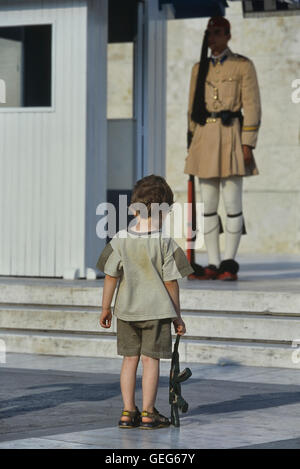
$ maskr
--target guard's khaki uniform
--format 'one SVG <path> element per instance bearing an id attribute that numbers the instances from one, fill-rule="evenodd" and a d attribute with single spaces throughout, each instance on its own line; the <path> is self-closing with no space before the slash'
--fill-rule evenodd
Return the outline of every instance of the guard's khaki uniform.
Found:
<path id="1" fill-rule="evenodd" d="M 238 118 L 233 118 L 233 126 L 223 126 L 220 118 L 208 118 L 206 125 L 202 126 L 192 121 L 191 116 L 199 66 L 199 62 L 194 65 L 192 69 L 189 94 L 188 127 L 192 133 L 193 137 L 185 163 L 184 173 L 193 175 L 203 178 L 210 178 L 219 177 L 224 178 L 235 175 L 244 176 L 257 175 L 258 171 L 254 157 L 251 165 L 245 166 L 242 148 L 242 144 L 250 145 L 255 149 L 261 117 L 261 108 L 259 88 L 254 64 L 249 58 L 233 53 L 228 47 L 226 60 L 213 65 L 211 60 L 205 84 L 205 95 L 206 107 L 209 112 L 218 112 L 224 110 L 238 111 L 242 109 L 244 118 L 242 130 Z"/>

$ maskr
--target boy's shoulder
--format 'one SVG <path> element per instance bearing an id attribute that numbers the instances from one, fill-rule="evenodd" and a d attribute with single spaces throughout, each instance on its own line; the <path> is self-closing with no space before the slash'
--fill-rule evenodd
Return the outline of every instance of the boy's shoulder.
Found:
<path id="1" fill-rule="evenodd" d="M 122 238 L 124 238 L 124 233 L 126 236 L 126 230 L 121 230 L 116 233 L 115 233 L 108 243 L 113 250 L 119 252 L 122 244 Z"/>
<path id="2" fill-rule="evenodd" d="M 126 229 L 122 229 L 117 232 L 116 232 L 112 238 L 113 239 L 117 239 L 126 237 L 128 233 Z"/>
<path id="3" fill-rule="evenodd" d="M 127 237 L 128 235 L 128 233 L 126 229 L 121 229 L 123 230 L 120 230 L 114 234 L 110 242 L 113 244 L 116 243 L 118 243 L 118 241 Z"/>
<path id="4" fill-rule="evenodd" d="M 164 255 L 167 256 L 172 254 L 180 247 L 176 241 L 175 240 L 175 239 L 170 236 L 162 236 L 162 243 L 164 251 Z"/>

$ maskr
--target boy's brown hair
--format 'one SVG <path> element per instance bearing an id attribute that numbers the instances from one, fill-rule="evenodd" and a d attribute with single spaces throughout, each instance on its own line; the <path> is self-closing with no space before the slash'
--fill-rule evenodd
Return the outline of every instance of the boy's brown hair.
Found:
<path id="1" fill-rule="evenodd" d="M 148 213 L 148 217 L 152 216 L 151 215 L 151 204 L 155 203 L 159 204 L 166 203 L 171 207 L 174 203 L 174 195 L 170 187 L 166 181 L 163 177 L 152 174 L 143 178 L 136 182 L 135 186 L 134 186 L 131 198 L 131 204 L 136 203 L 142 203 L 146 205 Z M 139 214 L 139 209 L 135 211 Z"/>

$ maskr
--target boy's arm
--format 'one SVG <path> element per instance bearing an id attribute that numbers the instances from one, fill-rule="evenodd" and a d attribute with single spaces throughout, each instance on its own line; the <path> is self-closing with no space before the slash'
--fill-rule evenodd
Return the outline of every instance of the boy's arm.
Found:
<path id="1" fill-rule="evenodd" d="M 104 283 L 102 299 L 102 312 L 100 318 L 100 323 L 101 327 L 106 328 L 111 328 L 111 321 L 112 317 L 111 310 L 111 304 L 114 293 L 119 277 L 113 277 L 106 274 L 105 276 Z"/>
<path id="2" fill-rule="evenodd" d="M 165 281 L 164 284 L 170 296 L 174 306 L 177 316 L 177 320 L 176 318 L 173 322 L 176 334 L 183 335 L 186 331 L 185 324 L 181 316 L 180 307 L 179 286 L 177 280 L 173 280 L 171 281 Z"/>

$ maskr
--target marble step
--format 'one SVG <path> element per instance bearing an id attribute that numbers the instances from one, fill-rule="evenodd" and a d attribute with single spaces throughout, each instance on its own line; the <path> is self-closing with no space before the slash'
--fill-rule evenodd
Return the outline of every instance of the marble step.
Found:
<path id="1" fill-rule="evenodd" d="M 278 314 L 274 315 L 237 312 L 200 312 L 182 311 L 182 315 L 186 324 L 187 335 L 195 338 L 238 339 L 253 341 L 281 343 L 290 343 L 294 340 L 300 338 L 300 315 Z M 60 332 L 93 333 L 111 334 L 116 332 L 116 319 L 113 315 L 112 327 L 108 329 L 102 329 L 99 324 L 100 308 L 88 308 L 30 305 L 0 305 L 0 328 L 10 330 L 53 331 Z M 299 337 L 295 337 L 296 332 L 299 331 Z"/>
<path id="2" fill-rule="evenodd" d="M 181 362 L 187 362 L 192 370 L 192 363 L 200 363 L 226 365 L 242 365 L 268 367 L 278 367 L 299 369 L 299 360 L 293 360 L 294 349 L 290 346 L 282 344 L 262 344 L 234 341 L 196 340 L 182 336 L 179 350 Z M 71 356 L 100 357 L 117 358 L 116 336 L 72 334 L 51 332 L 11 331 L 1 331 L 0 336 L 0 341 L 6 345 L 6 352 Z"/>
<path id="3" fill-rule="evenodd" d="M 193 311 L 203 310 L 208 311 L 219 311 L 269 313 L 283 313 L 299 315 L 300 311 L 300 292 L 254 291 L 240 290 L 239 285 L 229 286 L 227 290 L 219 289 L 188 288 L 189 283 L 180 283 L 180 299 L 182 309 Z M 15 283 L 2 283 L 0 286 L 0 303 L 32 304 L 51 305 L 78 306 L 100 307 L 103 288 L 103 282 L 97 286 L 77 286 L 73 283 L 59 280 L 44 280 L 36 283 L 23 280 L 23 282 Z"/>
<path id="4" fill-rule="evenodd" d="M 0 305 L 0 328 L 38 330 L 54 330 L 64 332 L 79 332 L 88 333 L 103 332 L 105 333 L 116 332 L 116 319 L 114 316 L 111 329 L 102 329 L 99 324 L 99 320 L 101 308 L 61 306 L 27 305 L 18 305 Z"/>

